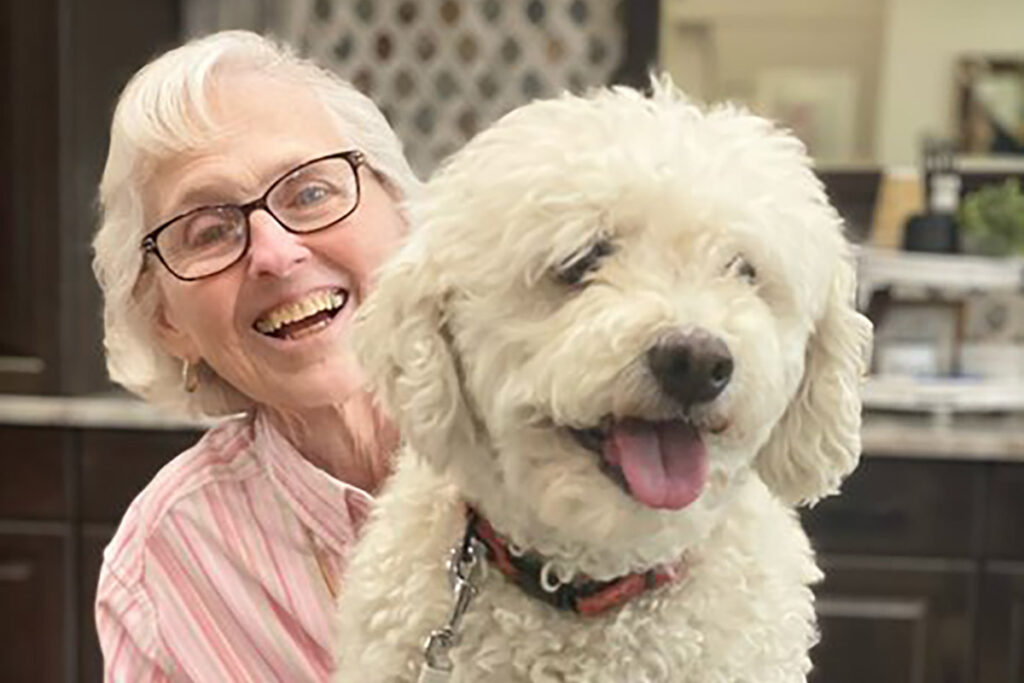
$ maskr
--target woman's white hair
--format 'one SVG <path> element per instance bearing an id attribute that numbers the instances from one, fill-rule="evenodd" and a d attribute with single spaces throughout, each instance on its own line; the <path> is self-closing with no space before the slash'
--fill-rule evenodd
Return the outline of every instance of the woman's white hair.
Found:
<path id="1" fill-rule="evenodd" d="M 93 241 L 95 273 L 104 295 L 105 350 L 110 378 L 151 402 L 194 414 L 214 416 L 249 409 L 253 403 L 222 380 L 205 364 L 199 363 L 199 387 L 191 394 L 184 389 L 182 360 L 165 351 L 153 327 L 159 304 L 154 278 L 145 272 L 141 239 L 151 226 L 146 224 L 143 191 L 156 165 L 179 154 L 201 148 L 217 130 L 210 113 L 211 86 L 222 73 L 257 73 L 288 83 L 308 86 L 334 118 L 347 141 L 364 153 L 370 166 L 400 201 L 411 197 L 420 185 L 405 159 L 400 141 L 376 105 L 343 79 L 296 54 L 286 46 L 248 31 L 224 31 L 191 41 L 156 58 L 132 77 L 120 97 L 113 116 L 109 151 L 100 187 L 101 222 Z"/>

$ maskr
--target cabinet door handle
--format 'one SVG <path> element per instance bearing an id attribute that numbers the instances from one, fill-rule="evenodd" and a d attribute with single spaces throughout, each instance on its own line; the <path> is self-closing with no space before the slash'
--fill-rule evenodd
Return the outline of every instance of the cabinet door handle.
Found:
<path id="1" fill-rule="evenodd" d="M 817 598 L 815 607 L 819 616 L 837 618 L 856 618 L 878 620 L 902 620 L 916 622 L 922 621 L 927 613 L 927 607 L 923 600 L 903 599 L 883 597 L 850 596 L 846 597 L 834 597 L 825 595 Z"/>
<path id="2" fill-rule="evenodd" d="M 17 582 L 23 582 L 29 579 L 33 573 L 33 567 L 32 563 L 25 561 L 10 561 L 8 562 L 0 562 L 0 582 L 8 581 Z"/>

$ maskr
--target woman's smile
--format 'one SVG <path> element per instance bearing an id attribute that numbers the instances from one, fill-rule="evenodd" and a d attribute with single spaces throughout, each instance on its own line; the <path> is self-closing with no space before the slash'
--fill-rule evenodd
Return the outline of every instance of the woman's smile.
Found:
<path id="1" fill-rule="evenodd" d="M 329 287 L 312 290 L 306 294 L 267 309 L 250 325 L 250 329 L 258 335 L 259 342 L 268 344 L 274 350 L 291 354 L 305 352 L 336 344 L 345 334 L 358 303 L 354 294 L 344 287 Z"/>
<path id="2" fill-rule="evenodd" d="M 252 326 L 257 332 L 278 339 L 295 340 L 315 333 L 325 328 L 346 305 L 349 298 L 349 291 L 340 287 L 315 290 L 294 301 L 284 303 L 274 307 L 260 316 Z"/>

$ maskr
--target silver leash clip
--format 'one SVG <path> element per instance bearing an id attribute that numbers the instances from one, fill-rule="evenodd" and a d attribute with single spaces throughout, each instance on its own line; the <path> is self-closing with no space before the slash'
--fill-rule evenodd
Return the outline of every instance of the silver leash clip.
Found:
<path id="1" fill-rule="evenodd" d="M 477 592 L 477 588 L 474 583 L 478 576 L 485 549 L 481 542 L 472 536 L 467 526 L 466 537 L 453 549 L 447 564 L 449 581 L 452 588 L 454 601 L 447 623 L 443 628 L 432 631 L 424 645 L 423 652 L 424 661 L 421 667 L 418 683 L 445 683 L 450 680 L 454 666 L 449 653 L 459 643 L 459 632 L 462 620 Z"/>
<path id="2" fill-rule="evenodd" d="M 419 674 L 418 683 L 446 683 L 450 680 L 453 669 L 453 665 L 449 654 L 455 643 L 455 635 L 447 627 L 431 632 L 426 642 L 423 653 L 424 661 Z"/>

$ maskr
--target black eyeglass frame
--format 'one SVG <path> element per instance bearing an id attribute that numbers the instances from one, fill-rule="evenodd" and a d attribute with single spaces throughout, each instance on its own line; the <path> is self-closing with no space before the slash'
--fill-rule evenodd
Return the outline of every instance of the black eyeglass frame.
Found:
<path id="1" fill-rule="evenodd" d="M 259 198 L 242 204 L 224 204 L 200 206 L 175 216 L 161 224 L 144 236 L 140 245 L 145 254 L 154 254 L 165 268 L 176 278 L 183 281 L 195 281 L 216 275 L 230 268 L 243 259 L 248 252 L 251 244 L 251 228 L 249 217 L 253 212 L 260 209 L 264 210 L 287 231 L 293 234 L 304 235 L 319 232 L 342 222 L 358 209 L 361 198 L 361 185 L 358 168 L 366 163 L 365 154 L 358 150 L 347 150 L 315 158 L 302 163 L 286 172 L 273 182 Z M 179 274 L 169 265 L 160 252 L 157 242 L 159 234 L 176 222 L 200 212 L 227 209 L 241 211 L 245 227 L 245 243 L 237 258 L 215 271 L 198 276 L 186 277 Z M 308 230 L 294 230 L 275 214 L 266 201 L 272 192 L 295 173 L 314 164 L 337 158 L 344 159 L 352 169 L 355 181 L 355 200 L 351 209 L 341 216 L 322 226 Z"/>

